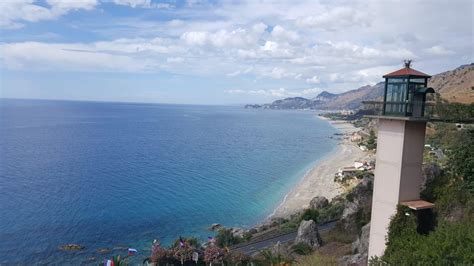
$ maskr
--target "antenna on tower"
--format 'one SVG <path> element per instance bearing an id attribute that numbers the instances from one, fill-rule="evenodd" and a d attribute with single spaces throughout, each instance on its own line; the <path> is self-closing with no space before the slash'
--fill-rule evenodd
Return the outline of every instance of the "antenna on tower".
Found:
<path id="1" fill-rule="evenodd" d="M 412 59 L 406 59 L 405 58 L 404 63 L 405 68 L 410 68 L 411 67 Z"/>

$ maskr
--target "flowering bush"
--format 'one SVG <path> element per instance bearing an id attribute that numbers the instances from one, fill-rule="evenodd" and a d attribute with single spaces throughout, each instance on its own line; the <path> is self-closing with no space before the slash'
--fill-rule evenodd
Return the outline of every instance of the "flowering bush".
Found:
<path id="1" fill-rule="evenodd" d="M 196 250 L 196 248 L 188 243 L 187 241 L 182 241 L 181 244 L 176 247 L 174 247 L 172 251 L 173 253 L 173 257 L 177 260 L 183 265 L 185 261 L 191 261 L 192 259 L 193 254 Z"/>
<path id="2" fill-rule="evenodd" d="M 170 250 L 161 246 L 159 243 L 154 243 L 152 246 L 151 256 L 150 258 L 151 262 L 158 263 L 162 263 L 169 262 L 173 257 L 173 252 Z"/>
<path id="3" fill-rule="evenodd" d="M 211 264 L 214 263 L 221 264 L 223 261 L 225 253 L 224 249 L 220 248 L 216 246 L 212 245 L 207 248 L 206 249 L 204 253 L 204 261 Z"/>

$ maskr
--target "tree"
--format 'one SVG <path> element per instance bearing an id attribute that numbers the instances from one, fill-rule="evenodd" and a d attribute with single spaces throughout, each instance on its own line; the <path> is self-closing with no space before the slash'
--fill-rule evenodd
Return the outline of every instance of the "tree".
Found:
<path id="1" fill-rule="evenodd" d="M 461 177 L 466 183 L 472 191 L 473 187 L 474 179 L 474 129 L 467 130 L 462 130 L 459 136 L 453 144 L 450 150 L 448 165 L 453 174 L 453 175 Z"/>
<path id="2" fill-rule="evenodd" d="M 376 138 L 374 130 L 371 129 L 369 135 L 369 136 L 366 142 L 366 147 L 370 150 L 376 149 Z"/>
<path id="3" fill-rule="evenodd" d="M 234 235 L 231 229 L 226 229 L 224 228 L 219 230 L 217 235 L 216 238 L 216 242 L 219 247 L 226 247 L 234 245 L 239 243 L 240 241 L 241 243 L 241 238 L 234 236 Z"/>

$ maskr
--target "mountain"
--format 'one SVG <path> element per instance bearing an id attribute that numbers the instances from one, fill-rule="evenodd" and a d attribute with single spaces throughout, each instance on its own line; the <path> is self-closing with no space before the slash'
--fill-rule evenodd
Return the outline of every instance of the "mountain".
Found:
<path id="1" fill-rule="evenodd" d="M 323 91 L 317 96 L 312 99 L 314 101 L 324 102 L 328 102 L 332 100 L 335 97 L 337 97 L 337 94 L 330 93 L 326 91 Z"/>
<path id="2" fill-rule="evenodd" d="M 301 97 L 291 97 L 280 100 L 277 100 L 269 104 L 257 105 L 259 104 L 249 104 L 244 107 L 247 108 L 281 109 L 315 109 L 322 110 L 327 109 L 331 110 L 342 109 L 359 109 L 362 105 L 361 101 L 366 100 L 371 100 L 382 99 L 384 87 L 382 82 L 372 86 L 367 85 L 354 90 L 349 91 L 339 94 L 335 94 L 324 91 L 322 92 L 312 99 L 309 99 Z"/>
<path id="3" fill-rule="evenodd" d="M 301 97 L 290 97 L 281 100 L 277 100 L 273 102 L 270 104 L 259 105 L 255 104 L 251 104 L 245 105 L 245 108 L 250 108 L 279 109 L 315 109 L 316 102 L 312 100 Z"/>
<path id="4" fill-rule="evenodd" d="M 319 106 L 320 109 L 359 109 L 362 105 L 361 101 L 368 100 L 377 100 L 383 98 L 384 87 L 384 83 L 380 82 L 372 86 L 369 85 L 361 87 L 357 89 L 348 91 L 340 94 L 336 94 L 330 101 L 324 103 Z"/>
<path id="5" fill-rule="evenodd" d="M 440 94 L 442 98 L 451 102 L 468 103 L 474 103 L 474 63 L 470 63 L 472 64 L 463 65 L 453 70 L 444 72 L 433 76 L 430 80 L 428 86 L 434 88 L 436 92 Z"/>
<path id="6" fill-rule="evenodd" d="M 360 109 L 362 106 L 362 101 L 373 100 L 382 100 L 384 89 L 384 82 L 380 82 L 372 86 L 368 85 L 342 93 L 336 94 L 324 91 L 312 99 L 300 97 L 292 97 L 274 101 L 270 104 L 266 104 L 260 105 L 256 104 L 252 105 L 246 105 L 245 108 L 285 109 L 317 109 L 321 110 L 354 109 Z M 430 80 L 428 86 L 434 88 L 436 92 L 440 94 L 442 98 L 451 102 L 470 103 L 474 103 L 474 63 L 463 65 L 453 70 L 444 72 L 433 76 Z"/>

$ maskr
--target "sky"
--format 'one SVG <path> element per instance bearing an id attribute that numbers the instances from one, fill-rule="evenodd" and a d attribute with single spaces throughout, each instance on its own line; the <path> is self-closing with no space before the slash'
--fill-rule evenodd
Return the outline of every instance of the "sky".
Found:
<path id="1" fill-rule="evenodd" d="M 196 104 L 227 104 L 264 103 L 283 98 L 299 96 L 310 98 L 325 90 L 335 94 L 382 81 L 382 75 L 401 68 L 404 59 L 413 59 L 413 68 L 429 74 L 435 74 L 474 62 L 474 0 L 377 0 L 211 1 L 190 0 L 186 1 L 130 0 L 1 0 L 0 8 L 0 98 L 27 98 Z"/>

